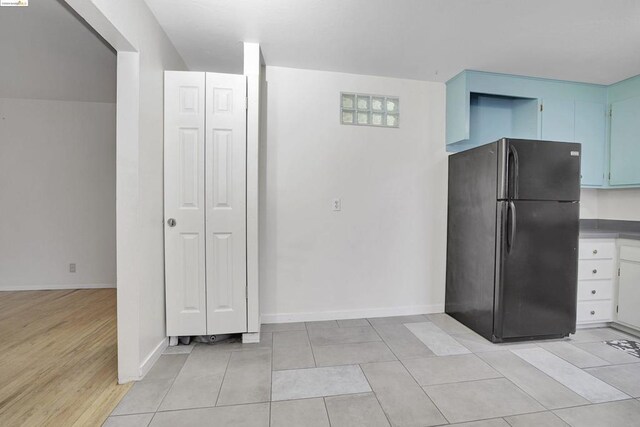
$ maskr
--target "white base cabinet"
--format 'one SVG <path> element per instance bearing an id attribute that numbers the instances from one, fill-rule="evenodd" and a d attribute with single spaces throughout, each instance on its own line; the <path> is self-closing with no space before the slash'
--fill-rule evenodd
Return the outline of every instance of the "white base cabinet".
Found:
<path id="1" fill-rule="evenodd" d="M 640 332 L 640 240 L 616 239 L 582 238 L 579 244 L 579 258 L 577 304 L 576 324 L 580 327 L 593 327 L 608 323 L 614 323 Z"/>
<path id="2" fill-rule="evenodd" d="M 620 254 L 619 259 L 618 302 L 618 306 L 617 321 L 623 325 L 637 329 L 640 329 L 640 241 L 620 240 L 619 245 Z"/>
<path id="3" fill-rule="evenodd" d="M 614 320 L 615 302 L 614 296 L 615 258 L 616 250 L 615 239 L 581 239 L 579 245 L 578 284 L 578 291 L 577 316 L 576 321 L 578 325 L 586 325 L 594 323 L 606 323 Z"/>

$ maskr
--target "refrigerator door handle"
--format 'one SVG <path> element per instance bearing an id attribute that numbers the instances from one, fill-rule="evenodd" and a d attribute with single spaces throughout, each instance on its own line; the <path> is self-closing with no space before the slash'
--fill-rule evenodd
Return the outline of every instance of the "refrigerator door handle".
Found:
<path id="1" fill-rule="evenodd" d="M 510 179 L 508 191 L 509 191 L 508 198 L 518 199 L 519 168 L 519 164 L 518 153 L 515 147 L 511 144 L 509 144 L 508 161 L 508 165 L 513 157 L 513 168 L 509 170 L 509 179 Z"/>
<path id="2" fill-rule="evenodd" d="M 515 244 L 516 224 L 516 210 L 514 202 L 510 201 L 508 204 L 508 210 L 509 218 L 511 223 L 509 233 L 507 239 L 507 253 L 510 253 L 512 248 Z"/>

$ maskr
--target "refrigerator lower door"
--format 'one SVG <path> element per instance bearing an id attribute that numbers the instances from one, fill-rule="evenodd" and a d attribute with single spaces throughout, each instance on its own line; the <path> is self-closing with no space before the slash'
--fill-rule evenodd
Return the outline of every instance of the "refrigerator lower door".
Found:
<path id="1" fill-rule="evenodd" d="M 494 341 L 540 337 L 563 336 L 575 332 L 577 293 L 577 274 L 579 223 L 579 203 L 528 201 L 499 201 L 498 212 L 503 212 L 500 264 L 497 270 L 498 280 L 496 290 L 494 328 Z"/>

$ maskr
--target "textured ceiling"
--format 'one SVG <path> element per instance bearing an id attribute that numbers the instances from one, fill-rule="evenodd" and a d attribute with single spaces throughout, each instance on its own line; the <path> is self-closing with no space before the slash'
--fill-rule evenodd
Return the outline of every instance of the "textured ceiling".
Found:
<path id="1" fill-rule="evenodd" d="M 640 73 L 640 1 L 630 0 L 350 0 L 145 0 L 191 69 L 227 72 L 242 72 L 242 41 L 260 42 L 267 65 L 272 65 L 439 81 L 446 81 L 464 68 L 599 83 L 611 83 Z"/>

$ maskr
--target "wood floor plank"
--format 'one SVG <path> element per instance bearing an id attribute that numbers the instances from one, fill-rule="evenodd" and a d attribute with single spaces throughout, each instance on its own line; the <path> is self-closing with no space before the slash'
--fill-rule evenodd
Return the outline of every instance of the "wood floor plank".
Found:
<path id="1" fill-rule="evenodd" d="M 129 389 L 131 385 L 117 385 L 116 289 L 111 289 L 83 290 L 0 292 L 0 339 L 3 345 L 0 349 L 0 425 L 41 426 L 100 426 Z"/>

